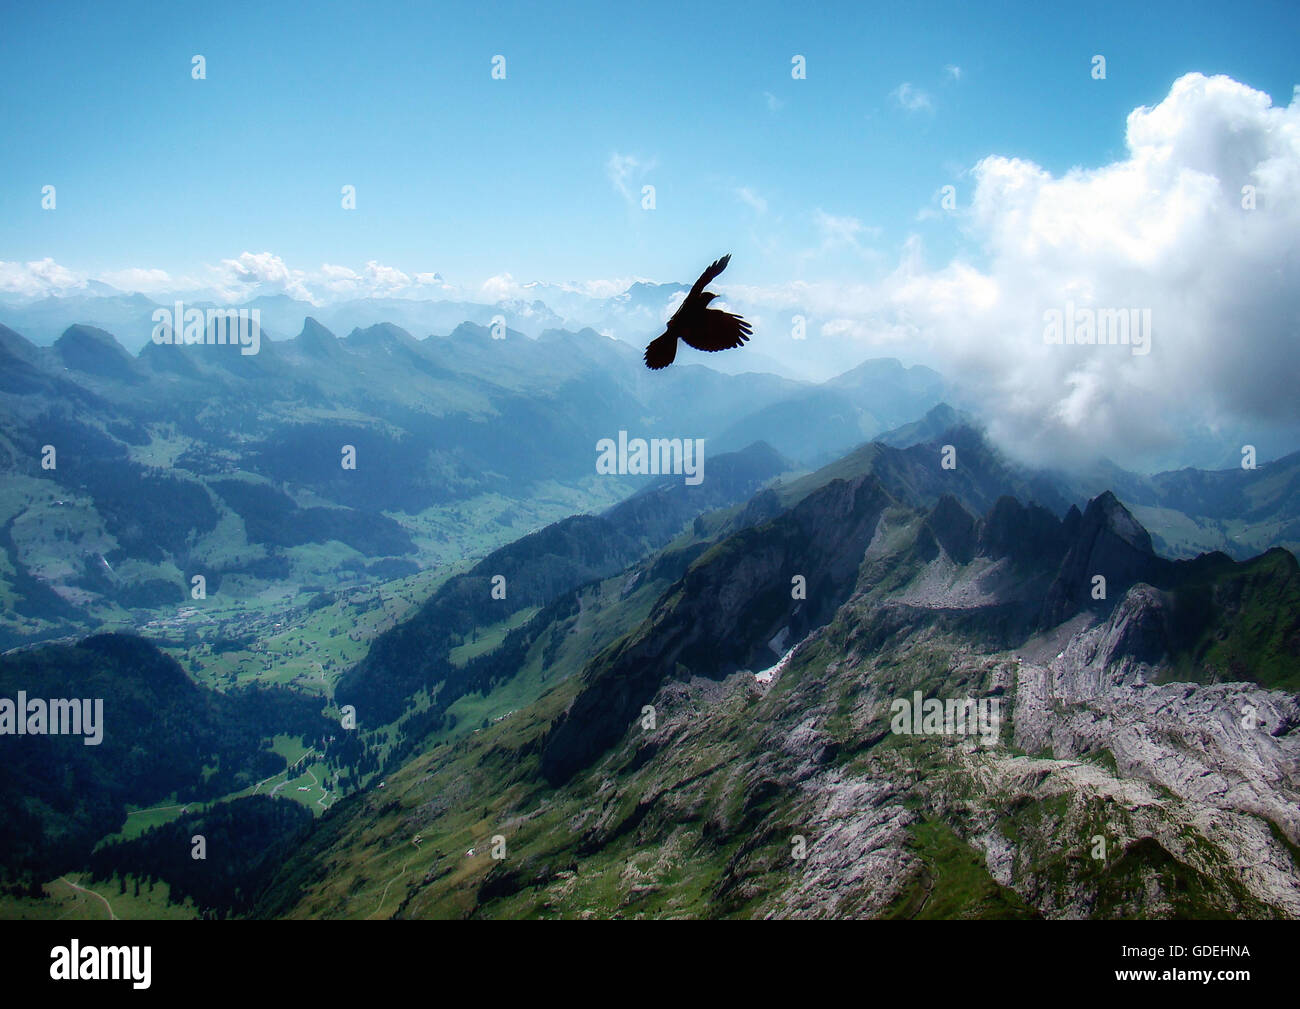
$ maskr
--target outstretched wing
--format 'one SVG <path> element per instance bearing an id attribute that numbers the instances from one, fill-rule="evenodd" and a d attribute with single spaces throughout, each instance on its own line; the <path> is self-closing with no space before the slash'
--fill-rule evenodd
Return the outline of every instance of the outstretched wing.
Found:
<path id="1" fill-rule="evenodd" d="M 677 335 L 666 333 L 650 342 L 645 351 L 644 359 L 647 367 L 653 370 L 658 370 L 666 367 L 672 363 L 675 357 L 677 345 Z"/>
<path id="2" fill-rule="evenodd" d="M 692 288 L 684 302 L 689 303 L 699 298 L 707 285 L 725 270 L 729 262 L 730 254 L 727 254 L 710 265 L 701 275 Z"/>
<path id="3" fill-rule="evenodd" d="M 712 352 L 735 348 L 746 343 L 752 333 L 752 326 L 740 316 L 716 309 L 706 309 L 697 316 L 699 321 L 692 320 L 691 328 L 681 334 L 682 339 L 690 346 L 698 350 Z"/>
<path id="4" fill-rule="evenodd" d="M 726 269 L 730 259 L 730 253 L 710 265 L 700 276 L 669 321 L 670 328 L 692 313 L 700 307 L 700 299 L 706 286 Z"/>

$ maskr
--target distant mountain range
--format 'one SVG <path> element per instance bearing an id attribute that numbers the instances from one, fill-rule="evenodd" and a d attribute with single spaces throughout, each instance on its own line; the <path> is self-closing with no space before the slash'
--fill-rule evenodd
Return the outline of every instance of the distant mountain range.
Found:
<path id="1" fill-rule="evenodd" d="M 657 334 L 648 332 L 666 320 L 673 297 L 686 292 L 688 285 L 639 283 L 611 297 L 596 298 L 552 284 L 524 285 L 536 297 L 513 298 L 487 303 L 459 300 L 370 297 L 319 305 L 284 294 L 260 295 L 233 306 L 203 291 L 171 298 L 122 293 L 102 284 L 95 292 L 0 303 L 0 321 L 42 346 L 53 344 L 69 326 L 92 323 L 114 333 L 129 352 L 136 353 L 148 343 L 153 328 L 152 313 L 159 307 L 171 308 L 176 300 L 183 300 L 188 307 L 258 309 L 262 326 L 269 339 L 286 340 L 299 331 L 308 316 L 337 332 L 345 333 L 387 321 L 419 336 L 449 333 L 464 321 L 487 327 L 499 315 L 511 329 L 535 338 L 549 328 L 586 328 L 614 332 L 631 343 Z"/>
<path id="2" fill-rule="evenodd" d="M 174 296 L 127 294 L 103 284 L 40 298 L 0 300 L 0 322 L 42 346 L 52 345 L 71 325 L 93 325 L 113 333 L 128 351 L 135 354 L 150 341 L 153 311 L 182 299 L 187 307 L 257 309 L 266 340 L 290 340 L 308 317 L 339 334 L 388 322 L 420 337 L 448 334 L 464 322 L 486 327 L 499 317 L 509 329 L 536 338 L 549 329 L 593 330 L 632 346 L 642 346 L 661 332 L 678 299 L 689 289 L 689 284 L 640 282 L 612 295 L 592 295 L 576 287 L 539 282 L 520 285 L 520 295 L 488 302 L 453 298 L 364 297 L 317 304 L 285 294 L 260 295 L 232 304 L 212 291 L 182 292 Z M 821 381 L 858 364 L 864 355 L 860 344 L 836 329 L 821 330 L 825 320 L 796 303 L 779 307 L 735 303 L 747 316 L 760 322 L 759 335 L 743 356 L 713 355 L 699 360 L 704 366 L 721 371 L 764 371 L 803 381 Z M 794 338 L 793 318 L 805 318 L 805 331 L 817 339 L 819 365 L 814 369 L 805 352 L 807 344 Z"/>
<path id="3" fill-rule="evenodd" d="M 102 328 L 73 324 L 46 348 L 0 325 L 0 530 L 0 645 L 97 629 L 136 626 L 150 612 L 189 601 L 195 575 L 229 601 L 287 589 L 289 598 L 348 583 L 365 584 L 476 555 L 569 513 L 608 507 L 648 477 L 596 475 L 595 442 L 618 436 L 705 438 L 708 456 L 764 442 L 796 468 L 815 467 L 872 438 L 899 448 L 933 439 L 958 423 L 978 423 L 940 402 L 952 390 L 936 372 L 886 359 L 868 361 L 823 384 L 809 384 L 758 373 L 726 375 L 690 363 L 653 376 L 642 367 L 637 349 L 590 331 L 546 330 L 536 339 L 463 321 L 446 336 L 418 340 L 392 322 L 373 325 L 340 338 L 310 316 L 293 339 L 263 343 L 255 356 L 221 345 L 146 346 L 134 356 Z M 1186 471 L 1143 477 L 1107 465 L 1086 473 L 1021 473 L 1025 493 L 1059 513 L 1110 489 L 1152 530 L 1154 547 L 1172 558 L 1218 549 L 1240 560 L 1272 546 L 1300 547 L 1300 454 L 1250 470 Z M 345 445 L 356 451 L 356 470 L 342 468 Z"/>
<path id="4" fill-rule="evenodd" d="M 823 387 L 758 373 L 727 375 L 691 363 L 654 376 L 642 366 L 639 350 L 589 331 L 546 330 L 536 339 L 463 321 L 446 336 L 418 340 L 391 322 L 354 330 L 342 339 L 310 317 L 292 340 L 262 343 L 256 355 L 225 345 L 147 345 L 134 356 L 103 328 L 73 324 L 48 348 L 0 326 L 0 601 L 0 645 L 139 622 L 139 613 L 190 601 L 193 578 L 203 576 L 210 597 L 236 599 L 383 580 L 477 555 L 565 515 L 608 507 L 651 478 L 597 474 L 596 443 L 603 438 L 704 438 L 707 459 L 765 439 L 796 466 L 815 462 L 934 407 L 944 392 L 937 374 L 880 360 Z M 345 454 L 355 452 L 355 469 L 345 468 Z"/>

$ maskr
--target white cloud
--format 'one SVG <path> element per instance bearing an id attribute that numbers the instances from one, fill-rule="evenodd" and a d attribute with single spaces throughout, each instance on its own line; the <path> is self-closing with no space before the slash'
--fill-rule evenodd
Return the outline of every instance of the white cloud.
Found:
<path id="1" fill-rule="evenodd" d="M 1045 454 L 1063 439 L 1116 452 L 1177 442 L 1187 410 L 1209 420 L 1227 415 L 1271 421 L 1300 419 L 1296 387 L 1300 377 L 1300 276 L 1300 102 L 1273 108 L 1267 96 L 1225 77 L 1181 77 L 1161 104 L 1133 111 L 1127 123 L 1128 158 L 1098 169 L 1072 171 L 1059 178 L 1028 162 L 992 157 L 977 165 L 972 215 L 992 257 L 986 274 L 950 268 L 929 280 L 911 280 L 899 293 L 912 312 L 925 312 L 938 286 L 963 291 L 968 316 L 934 321 L 959 373 L 980 379 L 1004 433 Z M 1125 347 L 1054 346 L 1043 343 L 1043 312 L 1069 301 L 1102 308 L 1151 308 L 1154 337 L 1149 355 L 1135 356 Z M 1258 186 L 1259 209 L 1242 209 L 1243 185 Z"/>
<path id="2" fill-rule="evenodd" d="M 0 261 L 0 292 L 24 298 L 36 298 L 54 295 L 67 295 L 83 291 L 87 286 L 87 278 L 60 265 L 47 256 L 41 260 L 23 263 Z"/>
<path id="3" fill-rule="evenodd" d="M 890 97 L 894 99 L 900 107 L 909 112 L 933 112 L 933 103 L 927 92 L 913 86 L 910 82 L 904 82 L 890 93 Z"/>
<path id="4" fill-rule="evenodd" d="M 289 268 L 281 257 L 269 252 L 253 253 L 245 251 L 238 258 L 222 260 L 219 266 L 210 268 L 215 288 L 228 300 L 235 301 L 263 295 L 284 294 L 299 300 L 314 302 L 313 296 L 305 285 L 306 274 L 300 270 Z"/>
<path id="5" fill-rule="evenodd" d="M 961 79 L 963 72 L 961 66 L 950 64 L 945 67 L 945 72 L 949 78 L 955 81 Z"/>
<path id="6" fill-rule="evenodd" d="M 427 297 L 432 293 L 446 293 L 452 290 L 437 273 L 408 274 L 400 269 L 370 259 L 359 271 L 344 265 L 324 263 L 316 270 L 291 269 L 280 257 L 268 252 L 260 253 L 243 252 L 236 260 L 222 260 L 218 267 L 209 267 L 212 295 L 220 300 L 239 301 L 259 295 L 282 293 L 318 305 L 329 302 L 362 298 L 409 297 L 417 294 Z"/>
<path id="7" fill-rule="evenodd" d="M 770 92 L 764 91 L 763 93 L 768 110 L 773 113 L 778 112 L 787 105 L 786 101 L 779 98 Z"/>
<path id="8" fill-rule="evenodd" d="M 400 270 L 371 260 L 366 263 L 364 277 L 369 296 L 385 297 L 397 295 L 406 291 L 412 286 L 412 278 Z"/>
<path id="9" fill-rule="evenodd" d="M 481 285 L 480 294 L 491 303 L 503 300 L 528 297 L 529 293 L 525 286 L 516 281 L 510 273 L 506 272 L 489 278 Z"/>
<path id="10" fill-rule="evenodd" d="M 324 290 L 337 297 L 348 297 L 353 295 L 361 282 L 360 275 L 348 267 L 332 264 L 322 264 L 318 274 L 317 282 Z"/>
<path id="11" fill-rule="evenodd" d="M 608 299 L 625 293 L 633 284 L 652 281 L 639 275 L 557 283 L 519 283 L 508 272 L 492 277 L 470 292 L 446 280 L 440 272 L 409 272 L 371 259 L 360 269 L 324 262 L 317 270 L 291 267 L 281 257 L 269 252 L 247 253 L 200 268 L 201 278 L 174 275 L 162 269 L 129 267 L 90 276 L 73 271 L 49 258 L 27 263 L 0 261 L 0 294 L 23 300 L 52 296 L 122 292 L 138 292 L 164 299 L 171 296 L 236 303 L 261 295 L 284 293 L 316 305 L 355 299 L 397 297 L 428 299 L 476 300 L 492 303 L 505 299 L 545 300 L 562 296 L 581 299 Z M 109 288 L 90 286 L 94 282 Z"/>
<path id="12" fill-rule="evenodd" d="M 980 259 L 928 266 L 918 236 L 905 242 L 896 268 L 876 281 L 849 284 L 796 282 L 759 288 L 730 284 L 726 294 L 737 305 L 807 313 L 810 338 L 798 351 L 804 361 L 840 362 L 856 346 L 858 358 L 883 351 L 928 359 L 965 388 L 1001 443 L 1032 461 L 1057 463 L 1106 456 L 1135 466 L 1197 446 L 1206 432 L 1251 432 L 1300 423 L 1300 93 L 1287 106 L 1273 105 L 1266 95 L 1228 78 L 1189 74 L 1176 81 L 1163 101 L 1128 116 L 1126 155 L 1112 163 L 1055 174 L 1028 160 L 986 156 L 971 172 L 972 194 L 953 215 L 981 247 Z M 1132 346 L 1047 344 L 1044 312 L 1064 309 L 1069 301 L 1081 309 L 1150 309 L 1153 333 L 1150 354 L 1134 354 Z M 861 246 L 862 222 L 817 211 L 815 217 L 824 245 Z M 1243 209 L 1242 186 L 1256 186 L 1257 210 Z"/>
<path id="13" fill-rule="evenodd" d="M 1104 455 L 1135 460 L 1188 439 L 1190 427 L 1300 422 L 1300 274 L 1300 101 L 1273 107 L 1267 96 L 1228 78 L 1188 74 L 1154 107 L 1136 109 L 1128 118 L 1126 158 L 1096 169 L 1077 168 L 1058 176 L 1029 161 L 991 155 L 975 166 L 975 191 L 965 220 L 983 246 L 985 261 L 980 268 L 959 260 L 935 271 L 924 266 L 919 239 L 910 242 L 896 271 L 881 283 L 829 293 L 812 288 L 803 292 L 826 309 L 835 304 L 833 332 L 873 339 L 895 326 L 933 349 L 945 370 L 975 393 L 999 439 L 1038 461 Z M 1099 309 L 1150 309 L 1153 332 L 1150 354 L 1134 354 L 1129 346 L 1054 345 L 1043 342 L 1045 312 L 1068 304 Z M 1243 210 L 1241 189 L 1256 185 L 1258 210 Z M 838 319 L 862 320 L 856 330 Z"/>

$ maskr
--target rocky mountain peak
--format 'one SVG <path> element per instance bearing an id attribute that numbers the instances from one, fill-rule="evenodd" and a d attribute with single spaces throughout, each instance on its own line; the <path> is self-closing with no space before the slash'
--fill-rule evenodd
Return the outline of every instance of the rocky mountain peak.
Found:
<path id="1" fill-rule="evenodd" d="M 339 342 L 337 337 L 328 329 L 319 323 L 315 318 L 309 316 L 304 319 L 303 327 L 296 340 L 297 346 L 304 352 L 316 357 L 321 357 L 335 353 L 339 350 Z"/>
<path id="2" fill-rule="evenodd" d="M 951 494 L 943 494 L 925 520 L 927 525 L 937 541 L 954 561 L 964 564 L 969 562 L 974 555 L 976 543 L 976 521 Z"/>
<path id="3" fill-rule="evenodd" d="M 1154 554 L 1150 535 L 1124 506 L 1112 492 L 1107 490 L 1089 502 L 1083 517 L 1084 530 L 1091 528 L 1102 529 L 1140 552 L 1150 555 Z"/>
<path id="4" fill-rule="evenodd" d="M 1090 501 L 1077 524 L 1077 529 L 1069 539 L 1069 548 L 1045 602 L 1043 616 L 1044 626 L 1056 625 L 1083 608 L 1108 610 L 1127 588 L 1140 581 L 1152 581 L 1166 564 L 1154 554 L 1149 534 L 1111 492 L 1107 491 Z M 1066 527 L 1074 525 L 1067 514 Z"/>

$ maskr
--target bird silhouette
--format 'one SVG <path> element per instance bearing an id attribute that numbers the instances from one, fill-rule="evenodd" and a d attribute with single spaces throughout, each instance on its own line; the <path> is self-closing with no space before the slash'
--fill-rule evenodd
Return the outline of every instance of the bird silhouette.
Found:
<path id="1" fill-rule="evenodd" d="M 667 324 L 665 333 L 651 341 L 645 351 L 644 359 L 647 367 L 653 370 L 663 369 L 674 362 L 679 337 L 689 346 L 701 351 L 714 352 L 739 347 L 746 343 L 752 333 L 752 326 L 740 316 L 717 309 L 708 308 L 709 304 L 717 295 L 703 291 L 705 287 L 726 269 L 730 259 L 730 253 L 710 265 L 701 275 Z"/>

